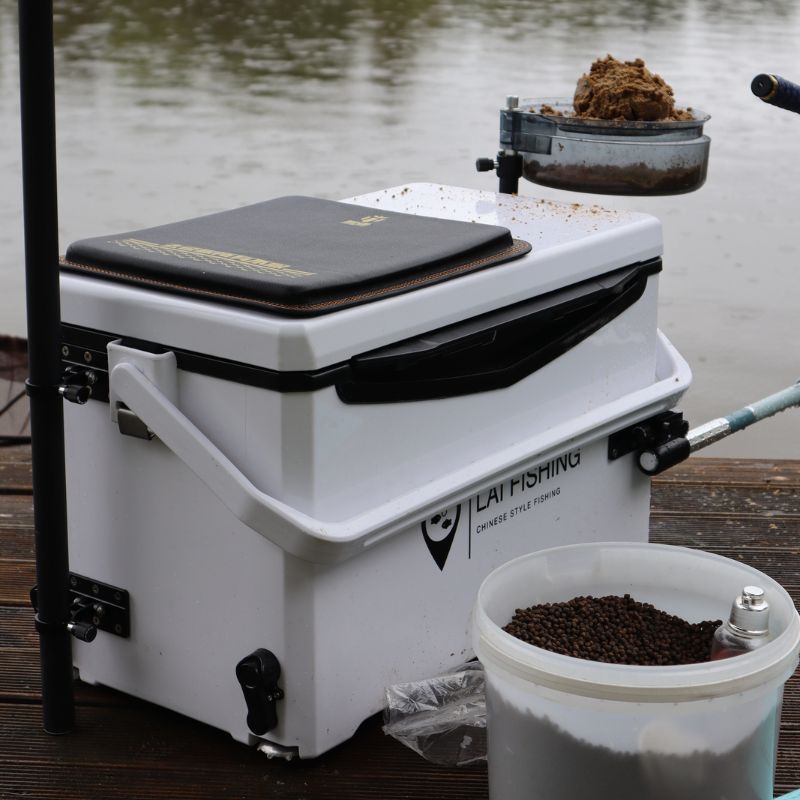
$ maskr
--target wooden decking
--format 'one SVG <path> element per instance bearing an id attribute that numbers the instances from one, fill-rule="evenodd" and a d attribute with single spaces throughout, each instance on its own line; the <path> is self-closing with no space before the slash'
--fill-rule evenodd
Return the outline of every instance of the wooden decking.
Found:
<path id="1" fill-rule="evenodd" d="M 52 737 L 41 732 L 37 642 L 27 595 L 34 582 L 30 453 L 27 448 L 0 448 L 0 798 L 50 799 L 170 798 L 190 800 L 232 798 L 381 798 L 385 800 L 444 798 L 463 800 L 487 797 L 486 769 L 482 766 L 452 769 L 433 766 L 382 733 L 379 718 L 367 720 L 352 740 L 311 762 L 276 762 L 231 740 L 226 734 L 116 692 L 77 684 L 77 728 L 71 736 Z M 800 461 L 781 462 L 696 459 L 656 480 L 653 493 L 652 540 L 701 548 L 747 562 L 781 582 L 797 601 L 800 596 Z M 786 690 L 776 782 L 776 795 L 800 787 L 800 682 L 794 677 Z"/>

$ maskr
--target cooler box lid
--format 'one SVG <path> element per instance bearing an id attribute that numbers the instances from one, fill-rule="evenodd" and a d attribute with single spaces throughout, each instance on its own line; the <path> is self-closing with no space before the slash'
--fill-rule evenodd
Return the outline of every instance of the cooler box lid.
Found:
<path id="1" fill-rule="evenodd" d="M 131 232 L 82 240 L 70 245 L 61 268 L 168 292 L 184 294 L 226 304 L 257 308 L 284 315 L 305 316 L 322 314 L 417 289 L 522 256 L 532 248 L 526 241 L 514 240 L 506 227 L 390 211 L 303 196 L 289 196 L 216 214 Z"/>
<path id="2" fill-rule="evenodd" d="M 288 198 L 136 233 L 81 240 L 69 248 L 61 279 L 62 321 L 73 326 L 143 341 L 285 373 L 325 370 L 364 354 L 535 300 L 662 255 L 661 223 L 650 215 L 435 184 L 410 184 L 336 202 L 314 201 L 323 216 L 335 208 L 337 232 L 344 238 L 378 237 L 403 225 L 402 248 L 385 248 L 374 238 L 371 256 L 346 265 L 341 274 L 326 270 L 326 284 L 315 274 L 316 285 L 303 289 L 306 282 L 277 273 L 248 272 L 248 258 L 269 260 L 314 273 L 316 269 L 272 248 L 272 242 L 284 242 L 280 229 L 270 241 L 251 220 L 276 203 L 286 211 L 296 199 Z M 178 256 L 181 243 L 243 257 L 236 266 L 190 262 Z M 319 236 L 303 223 L 293 241 L 314 250 L 316 264 L 327 263 L 320 251 Z M 137 238 L 158 246 L 175 245 L 170 258 L 114 243 Z M 317 313 L 308 307 L 324 302 L 357 303 L 331 313 Z M 178 271 L 188 275 L 191 268 L 192 286 L 169 287 Z M 222 231 L 225 237 L 211 242 L 196 235 L 205 229 Z M 247 239 L 235 231 L 239 225 L 248 230 L 249 251 L 241 245 Z M 295 306 L 288 311 L 270 307 L 269 303 Z M 474 265 L 479 250 L 489 261 Z M 376 302 L 351 298 L 359 292 Z M 363 225 L 342 224 L 343 220 L 368 223 Z M 236 296 L 223 302 L 218 293 Z"/>

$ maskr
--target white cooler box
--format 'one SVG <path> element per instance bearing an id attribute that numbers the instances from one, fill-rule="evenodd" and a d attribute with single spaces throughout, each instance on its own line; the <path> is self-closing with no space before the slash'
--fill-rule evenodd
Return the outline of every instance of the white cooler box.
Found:
<path id="1" fill-rule="evenodd" d="M 647 540 L 650 481 L 635 468 L 633 454 L 610 461 L 608 435 L 671 408 L 690 383 L 689 367 L 656 328 L 657 283 L 662 243 L 659 223 L 653 217 L 421 183 L 347 200 L 376 212 L 353 216 L 356 227 L 395 212 L 503 226 L 533 247 L 530 253 L 502 264 L 322 315 L 293 318 L 85 273 L 62 273 L 65 362 L 94 372 L 97 400 L 65 409 L 71 571 L 106 592 L 129 592 L 129 625 L 106 627 L 92 644 L 75 642 L 74 661 L 84 681 L 108 685 L 228 731 L 235 739 L 312 758 L 350 737 L 364 719 L 381 709 L 386 685 L 432 676 L 470 658 L 470 613 L 478 586 L 490 570 L 520 554 L 559 544 L 611 540 Z"/>

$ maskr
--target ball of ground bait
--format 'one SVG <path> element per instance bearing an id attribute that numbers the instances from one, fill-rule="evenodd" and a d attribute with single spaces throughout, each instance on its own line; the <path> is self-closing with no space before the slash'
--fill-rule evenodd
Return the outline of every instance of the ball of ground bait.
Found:
<path id="1" fill-rule="evenodd" d="M 574 107 L 578 116 L 611 120 L 652 121 L 676 118 L 672 88 L 658 75 L 650 72 L 641 59 L 622 62 L 609 55 L 602 59 L 598 59 L 591 65 L 589 73 L 584 75 L 578 80 L 573 100 Z"/>

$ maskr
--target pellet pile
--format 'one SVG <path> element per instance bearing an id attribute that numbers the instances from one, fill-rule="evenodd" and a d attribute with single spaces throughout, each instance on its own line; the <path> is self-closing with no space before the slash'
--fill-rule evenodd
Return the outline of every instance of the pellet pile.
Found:
<path id="1" fill-rule="evenodd" d="M 556 653 L 606 663 L 656 666 L 690 664 L 709 661 L 713 635 L 721 620 L 692 623 L 657 609 L 652 604 L 635 601 L 628 593 L 623 596 L 610 595 L 602 597 L 580 596 L 563 603 L 548 603 L 517 610 L 505 631 L 528 643 Z"/>

